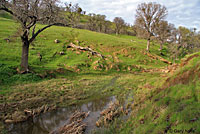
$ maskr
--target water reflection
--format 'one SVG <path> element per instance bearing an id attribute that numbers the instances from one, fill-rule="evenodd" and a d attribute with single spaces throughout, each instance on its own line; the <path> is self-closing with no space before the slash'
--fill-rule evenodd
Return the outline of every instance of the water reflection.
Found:
<path id="1" fill-rule="evenodd" d="M 76 111 L 90 111 L 90 113 L 89 115 L 84 121 L 87 125 L 86 133 L 90 133 L 92 129 L 94 129 L 96 128 L 95 123 L 100 115 L 100 112 L 104 109 L 108 107 L 110 102 L 113 101 L 113 102 L 117 100 L 116 99 L 115 96 L 111 96 L 113 97 L 105 98 L 100 100 L 96 100 L 79 106 L 73 106 L 65 108 L 58 109 L 55 111 L 43 114 L 38 117 L 28 121 L 21 123 L 16 124 L 12 124 L 8 126 L 8 130 L 9 134 L 47 134 L 52 131 L 62 126 L 67 123 L 70 116 Z"/>

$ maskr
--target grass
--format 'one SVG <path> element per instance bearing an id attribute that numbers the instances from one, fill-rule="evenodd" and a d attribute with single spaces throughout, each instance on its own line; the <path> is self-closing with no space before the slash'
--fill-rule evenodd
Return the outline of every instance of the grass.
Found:
<path id="1" fill-rule="evenodd" d="M 16 110 L 22 111 L 25 109 L 34 109 L 43 105 L 54 105 L 58 107 L 63 107 L 80 104 L 107 96 L 115 95 L 123 98 L 124 94 L 134 94 L 134 103 L 132 106 L 132 114 L 128 120 L 123 120 L 119 118 L 111 123 L 110 127 L 103 133 L 119 133 L 123 134 L 132 133 L 164 133 L 165 130 L 178 130 L 195 128 L 195 132 L 200 132 L 199 123 L 199 117 L 200 113 L 199 102 L 200 97 L 199 94 L 200 84 L 198 72 L 199 70 L 199 57 L 195 57 L 187 62 L 184 66 L 180 67 L 172 74 L 166 74 L 159 71 L 142 73 L 141 71 L 145 69 L 153 69 L 164 68 L 169 65 L 144 54 L 146 47 L 146 41 L 133 36 L 122 35 L 118 36 L 99 33 L 86 30 L 74 29 L 66 27 L 62 27 L 54 26 L 41 33 L 30 46 L 29 61 L 30 68 L 34 73 L 22 75 L 17 73 L 17 69 L 20 65 L 21 51 L 21 43 L 18 30 L 18 24 L 12 20 L 0 17 L 0 101 L 0 106 L 6 103 L 10 105 L 16 105 L 16 108 L 8 107 L 0 114 L 2 122 L 7 114 L 7 119 Z M 86 47 L 88 46 L 106 56 L 106 60 L 101 59 L 88 53 L 66 48 L 70 42 Z M 159 56 L 169 60 L 166 47 L 165 45 L 162 53 L 166 56 L 160 56 L 159 46 L 156 42 L 152 42 L 150 51 L 152 56 Z M 120 76 L 113 85 L 107 87 L 113 78 Z M 192 77 L 187 77 L 187 72 L 194 71 Z M 39 52 L 43 58 L 41 63 L 37 55 Z M 58 39 L 61 43 L 54 43 L 54 39 Z M 183 62 L 193 55 L 190 55 L 181 62 Z M 5 41 L 6 38 L 10 38 L 10 42 Z M 64 55 L 56 54 L 64 51 Z M 44 25 L 38 25 L 37 29 L 42 27 Z M 1 130 L 4 125 L 0 125 Z M 193 123 L 192 120 L 197 118 Z M 182 82 L 186 80 L 187 83 Z M 179 79 L 181 82 L 177 82 Z"/>
<path id="2" fill-rule="evenodd" d="M 53 59 L 52 57 L 55 52 L 59 52 L 63 50 L 65 46 L 63 45 L 69 43 L 70 40 L 79 40 L 83 46 L 89 46 L 99 51 L 105 55 L 112 55 L 114 52 L 119 51 L 123 48 L 124 49 L 132 47 L 133 48 L 138 48 L 133 52 L 129 50 L 127 54 L 135 53 L 135 57 L 130 60 L 129 64 L 137 63 L 140 58 L 141 61 L 149 57 L 145 57 L 141 60 L 142 56 L 140 56 L 146 45 L 145 46 L 146 41 L 129 36 L 129 39 L 125 36 L 116 36 L 99 33 L 93 32 L 87 30 L 83 30 L 68 28 L 58 27 L 54 26 L 54 27 L 47 29 L 45 32 L 41 33 L 34 43 L 31 45 L 30 49 L 29 62 L 30 66 L 36 67 L 39 66 L 43 66 L 47 67 L 54 68 L 58 67 L 60 63 L 68 65 L 75 64 L 83 63 L 85 59 L 88 60 L 85 53 L 78 55 L 70 51 L 66 51 L 66 55 L 62 56 L 57 56 Z M 7 63 L 15 65 L 19 65 L 21 53 L 21 45 L 20 38 L 15 36 L 17 30 L 16 25 L 13 21 L 4 18 L 0 18 L 0 26 L 2 30 L 0 34 L 1 42 L 1 49 L 0 53 L 1 57 L 1 63 Z M 41 53 L 43 57 L 43 61 L 40 63 L 37 56 L 37 53 Z M 152 52 L 157 51 L 158 53 L 159 46 L 157 45 L 152 47 Z M 3 39 L 11 37 L 11 42 L 7 43 Z M 60 40 L 61 43 L 55 44 L 54 41 L 56 39 Z M 163 66 L 162 62 L 158 61 L 158 65 Z M 131 38 L 137 42 L 131 42 Z M 120 53 L 120 57 L 125 55 Z M 42 27 L 40 24 L 38 28 Z"/>
<path id="3" fill-rule="evenodd" d="M 184 66 L 178 69 L 173 75 L 169 76 L 171 78 L 169 82 L 167 79 L 162 80 L 164 83 L 156 86 L 153 84 L 155 86 L 149 93 L 149 89 L 142 88 L 135 91 L 135 104 L 133 104 L 133 109 L 132 113 L 131 118 L 120 127 L 114 127 L 118 128 L 117 133 L 125 134 L 126 133 L 135 133 L 133 134 L 142 133 L 146 134 L 149 133 L 156 133 L 154 134 L 163 133 L 172 133 L 176 131 L 186 133 L 191 132 L 196 134 L 200 132 L 200 128 L 199 126 L 200 122 L 199 118 L 200 114 L 200 104 L 199 102 L 200 98 L 199 75 L 200 77 L 199 68 L 200 62 L 199 57 L 196 57 L 191 60 Z M 165 85 L 170 82 L 172 83 L 174 79 L 181 76 L 184 72 L 191 71 L 195 71 L 196 69 L 195 77 L 191 78 L 192 77 L 186 75 L 185 77 L 190 77 L 183 79 L 187 81 L 187 84 L 180 84 L 182 83 L 171 84 L 171 86 L 167 87 Z M 189 57 L 193 56 L 191 55 L 185 58 L 185 61 Z M 112 125 L 116 126 L 117 123 Z M 112 132 L 112 129 L 109 131 Z"/>

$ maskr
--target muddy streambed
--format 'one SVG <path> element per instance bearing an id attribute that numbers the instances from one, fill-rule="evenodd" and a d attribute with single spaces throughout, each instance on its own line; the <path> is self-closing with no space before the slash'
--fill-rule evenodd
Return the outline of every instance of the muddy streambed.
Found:
<path id="1" fill-rule="evenodd" d="M 9 134 L 48 134 L 53 131 L 56 130 L 69 122 L 69 119 L 71 115 L 77 111 L 88 112 L 90 112 L 88 117 L 83 120 L 83 121 L 87 126 L 85 132 L 86 134 L 91 132 L 98 128 L 96 126 L 96 121 L 99 119 L 101 111 L 102 111 L 107 108 L 108 108 L 111 102 L 116 102 L 117 100 L 116 96 L 112 96 L 110 97 L 106 97 L 99 100 L 94 100 L 91 102 L 86 103 L 81 105 L 71 106 L 64 108 L 60 108 L 54 111 L 45 113 L 31 119 L 25 122 L 7 125 L 7 130 Z M 116 77 L 111 80 L 109 84 L 105 85 L 104 88 L 108 87 L 113 85 L 117 79 L 117 77 Z M 124 106 L 127 102 L 127 98 L 122 102 Z"/>

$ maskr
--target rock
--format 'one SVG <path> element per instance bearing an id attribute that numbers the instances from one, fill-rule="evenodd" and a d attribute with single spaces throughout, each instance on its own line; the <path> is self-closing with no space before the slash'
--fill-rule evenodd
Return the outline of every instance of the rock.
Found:
<path id="1" fill-rule="evenodd" d="M 127 70 L 128 68 L 128 71 L 131 71 L 132 70 L 130 66 L 128 66 Z"/>
<path id="2" fill-rule="evenodd" d="M 140 122 L 140 124 L 144 124 L 144 119 L 141 119 Z"/>
<path id="3" fill-rule="evenodd" d="M 74 42 L 79 43 L 79 41 L 77 40 Z"/>
<path id="4" fill-rule="evenodd" d="M 95 65 L 99 63 L 99 60 L 96 61 L 91 64 Z"/>
<path id="5" fill-rule="evenodd" d="M 100 68 L 104 68 L 103 64 L 100 64 Z"/>
<path id="6" fill-rule="evenodd" d="M 60 43 L 61 42 L 57 39 L 53 41 L 56 43 Z"/>
<path id="7" fill-rule="evenodd" d="M 80 69 L 78 69 L 74 72 L 80 72 Z"/>
<path id="8" fill-rule="evenodd" d="M 6 38 L 4 39 L 8 44 L 10 41 L 10 39 Z"/>
<path id="9" fill-rule="evenodd" d="M 111 70 L 113 68 L 113 64 L 110 64 L 109 67 Z"/>
<path id="10" fill-rule="evenodd" d="M 82 53 L 78 51 L 77 52 L 76 50 L 76 54 L 79 55 Z"/>
<path id="11" fill-rule="evenodd" d="M 98 66 L 94 66 L 93 69 L 96 70 L 97 70 Z"/>
<path id="12" fill-rule="evenodd" d="M 62 51 L 58 53 L 61 55 L 65 55 L 66 54 Z"/>

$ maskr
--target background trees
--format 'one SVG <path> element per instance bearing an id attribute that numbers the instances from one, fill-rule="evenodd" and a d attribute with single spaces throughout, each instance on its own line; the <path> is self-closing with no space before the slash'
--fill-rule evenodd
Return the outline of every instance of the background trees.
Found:
<path id="1" fill-rule="evenodd" d="M 66 13 L 67 17 L 68 18 L 66 18 L 71 27 L 76 27 L 77 25 L 80 21 L 80 16 L 83 12 L 82 8 L 77 4 L 74 4 L 74 5 L 71 3 L 67 4 L 69 3 L 65 3 L 66 9 L 67 15 Z"/>
<path id="2" fill-rule="evenodd" d="M 167 10 L 165 6 L 161 6 L 160 4 L 149 2 L 151 3 L 143 3 L 138 5 L 136 12 L 136 18 L 135 25 L 146 32 L 147 36 L 147 49 L 145 50 L 149 51 L 150 45 L 150 40 L 152 35 L 153 37 L 155 30 L 155 29 L 162 20 L 164 20 L 167 14 Z"/>
<path id="3" fill-rule="evenodd" d="M 46 29 L 54 25 L 58 25 L 63 21 L 60 16 L 60 9 L 57 4 L 59 2 L 56 0 L 8 0 L 1 0 L 0 5 L 0 10 L 2 10 L 12 15 L 21 25 L 22 32 L 21 33 L 20 38 L 21 36 L 22 46 L 21 66 L 22 71 L 28 72 L 28 61 L 29 47 L 30 43 L 34 41 L 34 40 L 38 35 L 40 33 Z M 35 30 L 37 22 L 43 23 L 48 24 L 42 28 L 36 31 Z"/>
<path id="4" fill-rule="evenodd" d="M 120 17 L 115 17 L 113 21 L 115 24 L 115 29 L 116 35 L 120 34 L 120 33 L 123 28 L 125 24 L 125 21 Z"/>
<path id="5" fill-rule="evenodd" d="M 94 31 L 107 33 L 108 30 L 110 25 L 109 21 L 106 21 L 106 16 L 104 15 L 96 14 L 92 13 L 91 13 L 87 16 L 89 16 L 87 26 L 88 24 L 88 29 Z"/>
<path id="6" fill-rule="evenodd" d="M 113 22 L 106 20 L 106 15 L 95 14 L 93 13 L 86 15 L 86 12 L 77 4 L 65 3 L 65 7 L 58 7 L 58 0 L 0 0 L 0 14 L 4 13 L 2 11 L 6 12 L 12 15 L 21 25 L 22 32 L 20 36 L 23 44 L 22 51 L 21 66 L 23 70 L 28 70 L 28 52 L 30 43 L 36 38 L 39 33 L 52 26 L 55 25 L 63 24 L 67 22 L 71 27 L 78 28 L 83 28 L 98 32 L 113 34 L 113 33 L 120 34 L 136 35 L 143 38 L 147 39 L 147 51 L 149 51 L 150 45 L 150 40 L 152 39 L 152 35 L 160 44 L 160 50 L 162 50 L 164 44 L 168 43 L 169 49 L 173 54 L 175 58 L 180 57 L 193 52 L 199 50 L 200 46 L 200 34 L 196 32 L 196 29 L 190 29 L 183 27 L 179 27 L 177 30 L 174 25 L 169 23 L 165 19 L 167 12 L 166 7 L 156 3 L 142 3 L 138 5 L 136 12 L 136 18 L 134 27 L 128 24 L 120 17 L 115 17 Z M 36 23 L 48 24 L 45 27 L 36 31 Z"/>
<path id="7" fill-rule="evenodd" d="M 159 22 L 157 27 L 155 27 L 155 35 L 158 40 L 160 44 L 160 50 L 164 49 L 163 48 L 163 44 L 167 42 L 167 41 L 170 36 L 170 32 L 172 27 L 169 27 L 172 25 L 169 25 L 167 21 L 161 21 Z"/>

